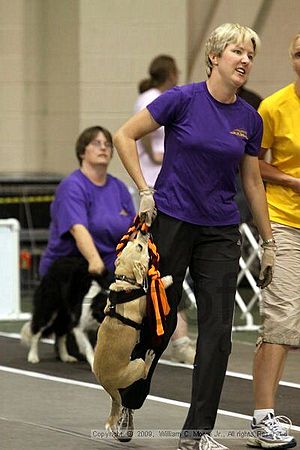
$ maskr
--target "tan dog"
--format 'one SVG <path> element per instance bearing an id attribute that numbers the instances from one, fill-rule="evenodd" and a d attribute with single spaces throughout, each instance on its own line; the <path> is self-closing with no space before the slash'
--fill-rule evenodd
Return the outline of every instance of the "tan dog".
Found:
<path id="1" fill-rule="evenodd" d="M 139 331 L 131 326 L 122 323 L 118 318 L 107 316 L 99 327 L 93 370 L 99 382 L 112 398 L 111 411 L 106 423 L 105 428 L 115 433 L 121 409 L 121 397 L 118 389 L 127 387 L 139 379 L 146 378 L 155 355 L 153 350 L 147 350 L 145 360 L 141 358 L 130 360 L 131 355 L 139 336 Z M 110 287 L 110 291 L 133 291 L 140 288 L 147 277 L 149 259 L 148 250 L 148 235 L 144 235 L 139 232 L 136 238 L 128 243 L 116 261 L 115 275 L 124 279 L 115 281 Z M 146 314 L 146 294 L 134 300 L 116 305 L 116 312 L 140 325 Z M 167 276 L 161 279 L 165 287 L 172 285 L 172 276 Z M 110 303 L 109 299 L 105 311 L 109 311 Z"/>

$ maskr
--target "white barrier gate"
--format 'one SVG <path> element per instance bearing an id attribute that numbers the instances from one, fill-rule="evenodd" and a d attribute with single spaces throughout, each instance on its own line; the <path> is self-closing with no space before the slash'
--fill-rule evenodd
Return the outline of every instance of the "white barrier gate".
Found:
<path id="1" fill-rule="evenodd" d="M 20 303 L 20 281 L 19 258 L 19 247 L 20 225 L 16 219 L 1 219 L 0 222 L 0 320 L 25 320 L 29 318 L 29 314 L 21 312 Z"/>
<path id="2" fill-rule="evenodd" d="M 234 331 L 240 331 L 257 330 L 260 326 L 254 323 L 253 315 L 251 312 L 255 304 L 261 302 L 261 289 L 258 287 L 250 269 L 256 258 L 260 259 L 261 255 L 261 248 L 252 233 L 250 227 L 245 223 L 240 224 L 240 230 L 243 240 L 247 239 L 250 248 L 249 255 L 244 259 L 242 255 L 239 262 L 240 268 L 237 281 L 237 290 L 235 300 L 242 313 L 240 318 L 246 321 L 244 325 L 232 327 Z M 246 277 L 253 295 L 246 304 L 239 292 L 239 285 L 244 277 Z"/>

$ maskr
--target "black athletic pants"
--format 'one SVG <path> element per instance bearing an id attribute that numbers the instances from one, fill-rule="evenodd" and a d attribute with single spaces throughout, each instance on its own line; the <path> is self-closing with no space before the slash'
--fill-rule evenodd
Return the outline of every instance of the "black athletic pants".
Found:
<path id="1" fill-rule="evenodd" d="M 160 272 L 162 276 L 171 274 L 173 278 L 173 285 L 167 289 L 167 295 L 171 310 L 167 318 L 167 328 L 159 349 L 155 348 L 156 356 L 146 380 L 139 380 L 127 388 L 120 390 L 123 406 L 134 409 L 140 408 L 149 392 L 152 374 L 161 355 L 167 346 L 170 338 L 176 328 L 177 318 L 177 307 L 181 299 L 182 283 L 188 266 L 194 283 L 194 288 L 198 311 L 198 335 L 192 385 L 191 405 L 184 425 L 183 430 L 211 430 L 214 426 L 229 355 L 231 351 L 231 335 L 237 276 L 240 253 L 240 234 L 237 225 L 216 227 L 199 226 L 180 221 L 159 212 L 157 217 L 151 228 L 152 234 L 160 255 Z M 148 330 L 146 326 L 141 333 L 141 339 L 134 352 L 134 357 L 144 356 L 147 349 L 147 334 Z"/>

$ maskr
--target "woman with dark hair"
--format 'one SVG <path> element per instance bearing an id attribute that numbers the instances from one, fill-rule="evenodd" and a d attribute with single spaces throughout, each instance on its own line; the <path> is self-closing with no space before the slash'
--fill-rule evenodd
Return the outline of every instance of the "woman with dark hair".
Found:
<path id="1" fill-rule="evenodd" d="M 93 351 L 79 327 L 82 317 L 83 300 L 96 277 L 98 282 L 94 287 L 94 296 L 90 309 L 91 315 L 99 321 L 103 320 L 106 294 L 96 295 L 100 288 L 107 288 L 114 279 L 114 262 L 116 258 L 116 246 L 132 222 L 135 212 L 131 196 L 123 182 L 108 174 L 107 170 L 113 154 L 113 146 L 111 133 L 103 127 L 95 126 L 83 131 L 76 142 L 76 153 L 80 167 L 63 179 L 57 188 L 51 207 L 51 220 L 49 242 L 41 259 L 39 269 L 41 281 L 34 294 L 32 319 L 29 325 L 25 324 L 21 332 L 22 340 L 30 342 L 28 361 L 34 363 L 39 361 L 37 347 L 40 336 L 55 332 L 58 355 L 62 361 L 71 362 L 75 360 L 70 351 L 77 356 L 78 352 L 72 341 L 70 330 L 73 332 L 79 348 L 85 355 L 91 366 L 93 365 Z"/>
<path id="2" fill-rule="evenodd" d="M 134 217 L 135 211 L 131 196 L 123 182 L 109 174 L 107 170 L 113 154 L 113 146 L 111 133 L 103 127 L 95 126 L 84 130 L 78 138 L 76 144 L 76 155 L 79 161 L 80 167 L 62 180 L 56 191 L 55 198 L 51 206 L 51 214 L 50 235 L 47 247 L 40 261 L 40 276 L 45 276 L 52 263 L 62 256 L 82 256 L 87 260 L 89 274 L 102 274 L 107 271 L 112 274 L 114 270 L 114 262 L 116 257 L 115 248 L 122 235 L 126 232 Z"/>
<path id="3" fill-rule="evenodd" d="M 171 56 L 165 55 L 161 55 L 154 58 L 151 63 L 148 70 L 150 77 L 142 80 L 139 84 L 139 96 L 136 101 L 134 108 L 134 112 L 139 112 L 164 92 L 173 87 L 178 83 L 178 70 L 175 60 Z M 164 126 L 145 136 L 137 141 L 137 146 L 139 155 L 140 163 L 143 173 L 148 185 L 153 187 L 160 171 L 163 158 L 164 148 Z"/>

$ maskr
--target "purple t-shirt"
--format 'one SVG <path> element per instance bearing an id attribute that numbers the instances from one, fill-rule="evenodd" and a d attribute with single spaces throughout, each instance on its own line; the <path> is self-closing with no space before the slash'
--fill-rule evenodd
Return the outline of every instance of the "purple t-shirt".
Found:
<path id="1" fill-rule="evenodd" d="M 262 120 L 254 108 L 238 97 L 234 104 L 225 104 L 217 101 L 210 94 L 207 88 L 206 81 L 178 87 L 168 90 L 146 107 L 156 122 L 165 127 L 165 152 L 162 168 L 155 185 L 156 192 L 155 199 L 158 210 L 180 220 L 199 225 L 208 226 L 222 226 L 240 223 L 240 215 L 234 197 L 236 193 L 236 175 L 239 163 L 245 152 L 253 157 L 259 154 L 262 135 Z"/>
<path id="2" fill-rule="evenodd" d="M 98 186 L 93 183 L 78 169 L 65 178 L 58 186 L 54 200 L 51 205 L 51 215 L 50 234 L 47 247 L 41 259 L 39 271 L 41 276 L 45 275 L 53 262 L 60 257 L 80 255 L 73 237 L 69 231 L 74 224 L 83 224 L 90 233 L 107 269 L 113 272 L 116 255 L 115 249 L 121 237 L 125 234 L 132 222 L 135 214 L 135 210 L 131 196 L 125 184 L 109 174 L 105 186 Z"/>

